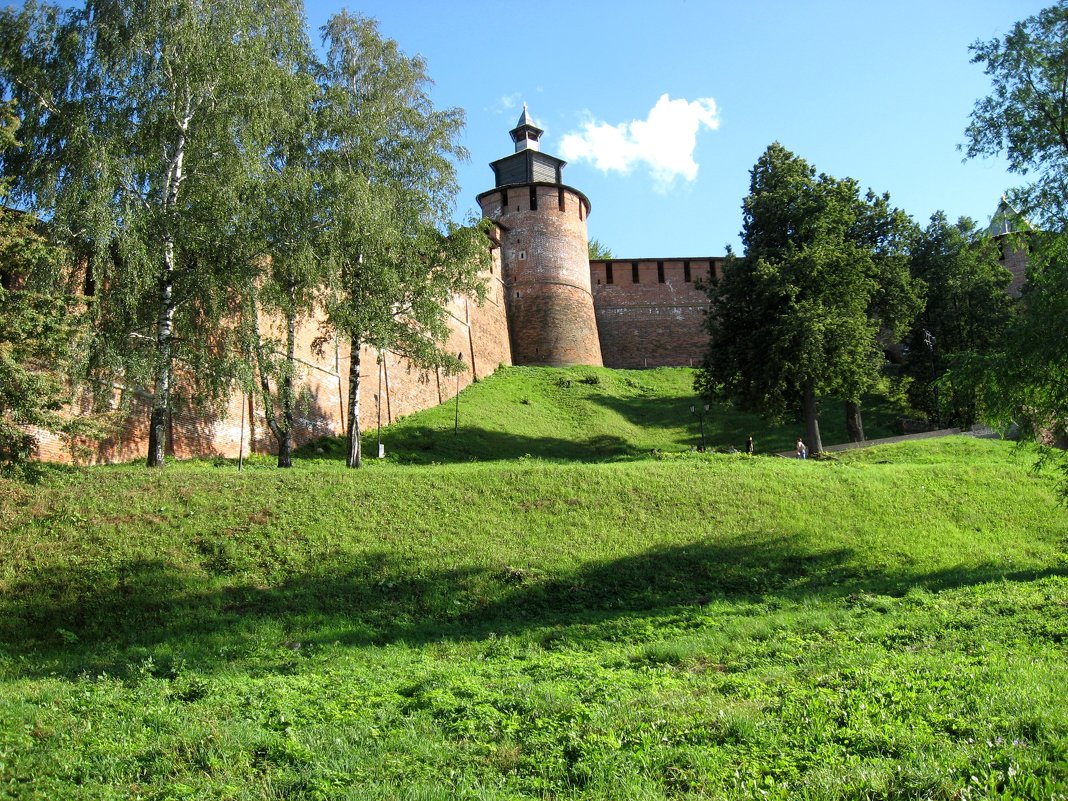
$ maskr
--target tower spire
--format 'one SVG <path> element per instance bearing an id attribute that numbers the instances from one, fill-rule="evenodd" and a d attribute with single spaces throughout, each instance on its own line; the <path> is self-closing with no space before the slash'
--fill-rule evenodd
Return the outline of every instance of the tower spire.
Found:
<path id="1" fill-rule="evenodd" d="M 522 113 L 515 128 L 509 131 L 515 145 L 515 153 L 526 149 L 540 151 L 540 137 L 545 131 L 535 125 L 529 113 L 527 105 L 524 101 Z"/>

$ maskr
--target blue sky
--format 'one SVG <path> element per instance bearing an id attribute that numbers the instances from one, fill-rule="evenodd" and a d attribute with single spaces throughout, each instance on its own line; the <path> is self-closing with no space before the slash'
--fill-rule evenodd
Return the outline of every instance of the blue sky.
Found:
<path id="1" fill-rule="evenodd" d="M 738 249 L 742 199 L 748 190 L 749 170 L 768 145 L 776 140 L 823 172 L 890 194 L 893 202 L 923 224 L 935 210 L 988 222 L 1004 190 L 1020 182 L 999 158 L 962 162 L 963 133 L 973 104 L 990 87 L 980 65 L 970 64 L 969 43 L 1004 35 L 1014 23 L 1050 3 L 1010 0 L 862 2 L 724 2 L 708 0 L 521 2 L 371 0 L 348 8 L 378 19 L 384 35 L 397 40 L 404 52 L 425 57 L 437 106 L 461 106 L 467 113 L 465 143 L 472 157 L 459 171 L 458 217 L 477 212 L 476 194 L 493 186 L 488 163 L 513 151 L 509 134 L 525 102 L 544 133 L 542 150 L 568 160 L 563 180 L 591 198 L 590 233 L 620 258 L 722 255 L 728 243 Z M 308 21 L 314 31 L 344 4 L 307 0 Z"/>

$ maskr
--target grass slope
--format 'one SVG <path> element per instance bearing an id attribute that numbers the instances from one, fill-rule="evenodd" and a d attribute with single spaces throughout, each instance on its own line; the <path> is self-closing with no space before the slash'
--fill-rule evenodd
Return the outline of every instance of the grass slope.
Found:
<path id="1" fill-rule="evenodd" d="M 555 368 L 507 367 L 464 390 L 459 397 L 459 432 L 455 434 L 456 406 L 452 401 L 407 417 L 382 432 L 388 460 L 417 464 L 515 459 L 527 455 L 558 461 L 601 461 L 647 455 L 652 451 L 686 451 L 701 444 L 701 421 L 690 412 L 690 406 L 701 404 L 693 392 L 693 369 L 665 368 L 650 370 L 615 370 L 589 367 Z M 779 452 L 791 449 L 803 427 L 797 424 L 770 425 L 754 415 L 741 413 L 724 406 L 713 405 L 704 420 L 706 442 L 711 449 L 733 447 L 742 451 L 747 437 L 754 434 L 758 452 Z M 882 400 L 872 399 L 865 406 L 866 434 L 870 439 L 898 434 L 895 423 L 901 412 Z M 827 401 L 821 424 L 825 445 L 847 441 L 842 404 Z M 301 451 L 306 456 L 324 452 L 342 458 L 346 448 L 341 440 L 323 440 Z M 377 453 L 377 431 L 371 416 L 364 422 L 365 453 Z"/>
<path id="2" fill-rule="evenodd" d="M 957 438 L 853 452 L 827 463 L 700 453 L 598 464 L 556 464 L 537 459 L 413 468 L 382 463 L 354 474 L 331 461 L 305 462 L 289 472 L 182 464 L 154 474 L 132 465 L 81 471 L 51 468 L 38 486 L 0 480 L 0 778 L 0 798 L 305 799 L 1064 798 L 1068 790 L 1068 523 L 1050 477 L 1030 471 L 1031 460 L 1003 443 Z"/>

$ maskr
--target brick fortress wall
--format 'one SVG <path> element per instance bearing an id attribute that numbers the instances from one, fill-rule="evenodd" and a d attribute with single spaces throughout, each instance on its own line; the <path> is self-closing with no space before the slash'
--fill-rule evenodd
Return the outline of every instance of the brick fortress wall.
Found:
<path id="1" fill-rule="evenodd" d="M 690 259 L 593 260 L 590 264 L 593 298 L 604 366 L 616 368 L 639 368 L 663 366 L 699 366 L 708 348 L 708 336 L 704 328 L 704 317 L 709 301 L 701 285 L 711 272 L 721 275 L 723 259 L 705 257 Z"/>
<path id="2" fill-rule="evenodd" d="M 1029 254 L 1026 247 L 1019 246 L 1007 239 L 1002 242 L 1002 253 L 1001 262 L 1011 273 L 1012 279 L 1006 290 L 1009 295 L 1014 298 L 1020 298 L 1026 280 L 1029 261 Z"/>
<path id="3" fill-rule="evenodd" d="M 487 297 L 482 306 L 464 296 L 456 296 L 447 307 L 451 332 L 445 347 L 448 352 L 463 355 L 466 369 L 458 377 L 418 369 L 402 356 L 386 351 L 379 363 L 377 352 L 364 348 L 361 353 L 360 428 L 366 432 L 376 427 L 380 409 L 382 425 L 454 397 L 457 390 L 491 374 L 501 365 L 512 364 L 509 342 L 499 248 L 493 247 L 491 271 L 486 275 Z M 346 343 L 330 343 L 321 357 L 315 353 L 311 343 L 320 334 L 317 320 L 304 321 L 298 328 L 295 441 L 299 445 L 325 435 L 343 435 L 347 416 L 349 350 Z M 276 447 L 258 398 L 238 392 L 231 396 L 220 414 L 205 414 L 177 403 L 171 418 L 168 452 L 178 458 L 218 455 L 233 458 L 243 452 L 276 453 Z M 147 392 L 115 386 L 113 394 L 114 406 L 125 403 L 129 411 L 114 434 L 94 448 L 88 461 L 98 463 L 136 460 L 146 458 L 151 397 Z M 39 459 L 70 463 L 72 456 L 62 440 L 46 432 L 37 432 L 40 438 Z M 283 334 L 280 321 L 263 320 L 263 334 L 279 340 Z"/>
<path id="4" fill-rule="evenodd" d="M 516 364 L 558 366 L 577 364 L 601 365 L 602 361 L 591 292 L 586 224 L 589 207 L 585 197 L 569 187 L 557 184 L 531 184 L 501 187 L 478 196 L 484 217 L 494 220 L 500 225 L 503 270 L 513 354 Z"/>
<path id="5" fill-rule="evenodd" d="M 590 294 L 565 270 L 563 280 L 546 280 L 535 268 L 531 245 L 556 253 L 549 258 L 577 260 L 571 251 L 585 246 L 585 208 L 579 195 L 567 195 L 564 210 L 537 216 L 537 224 L 524 228 L 522 237 L 502 226 L 499 247 L 493 246 L 486 301 L 480 308 L 473 300 L 459 295 L 448 305 L 451 332 L 445 348 L 453 354 L 463 353 L 466 368 L 459 378 L 460 389 L 492 373 L 501 365 L 532 363 L 553 349 L 574 359 L 568 363 L 600 363 L 616 369 L 699 365 L 708 346 L 703 314 L 709 303 L 701 285 L 711 270 L 721 274 L 722 258 L 612 260 L 589 261 Z M 298 445 L 325 435 L 343 435 L 347 418 L 348 344 L 330 343 L 321 357 L 311 347 L 319 331 L 317 321 L 309 320 L 299 326 L 297 348 L 298 369 L 295 438 Z M 418 369 L 398 354 L 364 349 L 361 354 L 361 428 L 370 432 L 380 419 L 385 426 L 404 416 L 451 399 L 457 391 L 457 377 Z M 218 455 L 233 458 L 240 452 L 274 453 L 277 447 L 268 428 L 259 399 L 236 392 L 221 414 L 207 415 L 177 403 L 171 420 L 169 452 L 179 458 Z M 92 463 L 143 459 L 147 452 L 147 422 L 152 398 L 144 391 L 114 388 L 115 405 L 122 401 L 131 409 L 116 433 L 93 450 Z M 62 440 L 41 431 L 40 458 L 51 461 L 72 460 Z M 557 187 L 539 187 L 538 206 L 558 201 Z M 263 320 L 264 334 L 281 339 L 280 322 Z M 515 291 L 534 302 L 505 309 Z M 501 253 L 513 257 L 514 272 L 507 274 Z M 552 291 L 540 295 L 537 281 L 544 282 Z M 588 348 L 591 327 L 599 349 Z M 568 243 L 555 252 L 554 235 Z M 520 355 L 513 360 L 511 340 Z M 516 205 L 529 212 L 529 202 Z"/>

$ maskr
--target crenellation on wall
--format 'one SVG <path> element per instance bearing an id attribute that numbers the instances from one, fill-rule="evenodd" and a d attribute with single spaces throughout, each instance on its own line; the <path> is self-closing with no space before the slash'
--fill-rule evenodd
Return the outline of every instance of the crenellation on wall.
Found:
<path id="1" fill-rule="evenodd" d="M 587 238 L 584 210 L 588 208 L 588 200 L 579 192 L 561 184 L 531 184 L 507 187 L 509 206 L 501 213 L 501 187 L 478 196 L 485 216 L 494 220 L 501 229 L 501 276 L 506 305 L 513 363 L 520 364 L 559 366 L 602 363 L 591 289 Z M 565 209 L 559 209 L 562 196 Z M 532 196 L 536 198 L 536 204 L 529 203 Z"/>
<path id="2" fill-rule="evenodd" d="M 608 259 L 591 261 L 592 292 L 604 366 L 630 369 L 663 366 L 692 366 L 700 364 L 707 349 L 708 338 L 704 325 L 708 299 L 702 287 L 709 275 L 721 275 L 723 259 L 712 257 L 682 259 Z M 637 264 L 638 282 L 633 282 L 633 269 Z M 608 265 L 612 266 L 612 283 L 608 282 Z M 686 281 L 686 265 L 689 265 L 690 281 Z"/>

